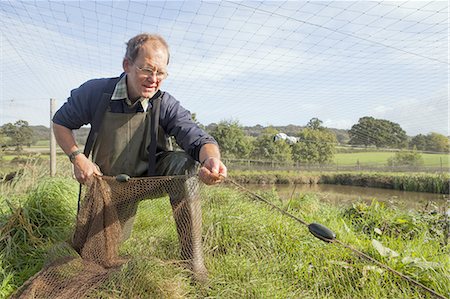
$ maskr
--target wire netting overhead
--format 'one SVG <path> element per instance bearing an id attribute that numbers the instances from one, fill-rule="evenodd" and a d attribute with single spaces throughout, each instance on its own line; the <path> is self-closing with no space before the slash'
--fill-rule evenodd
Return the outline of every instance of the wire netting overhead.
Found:
<path id="1" fill-rule="evenodd" d="M 199 121 L 205 124 L 226 119 L 236 119 L 246 125 L 305 125 L 313 116 L 323 120 L 326 126 L 348 129 L 362 116 L 372 116 L 390 120 L 400 124 L 409 135 L 434 131 L 448 135 L 448 1 L 442 1 L 378 1 L 288 1 L 284 2 L 228 1 L 201 2 L 159 1 L 142 2 L 106 1 L 0 1 L 1 67 L 0 122 L 4 123 L 26 118 L 32 124 L 48 124 L 48 98 L 56 98 L 61 106 L 71 90 L 90 78 L 118 76 L 122 71 L 122 60 L 127 39 L 141 32 L 157 32 L 167 39 L 171 50 L 169 76 L 163 86 L 189 110 L 196 113 Z"/>

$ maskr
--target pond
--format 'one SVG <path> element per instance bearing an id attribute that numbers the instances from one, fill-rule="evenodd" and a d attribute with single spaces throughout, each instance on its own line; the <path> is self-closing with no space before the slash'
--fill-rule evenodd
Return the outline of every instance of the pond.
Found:
<path id="1" fill-rule="evenodd" d="M 288 200 L 303 193 L 314 193 L 322 200 L 337 205 L 349 205 L 354 202 L 361 200 L 369 203 L 374 199 L 380 202 L 383 202 L 390 206 L 394 205 L 399 208 L 404 209 L 412 209 L 417 210 L 425 208 L 428 205 L 433 204 L 441 210 L 444 209 L 448 195 L 437 194 L 421 192 L 412 192 L 387 189 L 353 186 L 322 184 L 299 184 L 295 185 L 283 184 L 269 185 L 247 184 L 246 186 L 249 190 L 256 191 L 269 191 L 273 189 L 277 192 L 282 199 Z"/>

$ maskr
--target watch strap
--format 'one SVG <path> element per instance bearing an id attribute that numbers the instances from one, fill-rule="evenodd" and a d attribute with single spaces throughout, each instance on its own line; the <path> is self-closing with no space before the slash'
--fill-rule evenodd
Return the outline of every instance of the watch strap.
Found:
<path id="1" fill-rule="evenodd" d="M 71 160 L 72 164 L 76 156 L 82 153 L 83 153 L 83 151 L 79 149 L 72 152 L 72 153 L 68 155 L 70 162 Z"/>

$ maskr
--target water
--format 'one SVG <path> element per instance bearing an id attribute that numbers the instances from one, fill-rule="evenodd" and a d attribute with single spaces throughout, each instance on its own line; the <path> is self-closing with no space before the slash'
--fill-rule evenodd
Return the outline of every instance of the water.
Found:
<path id="1" fill-rule="evenodd" d="M 273 189 L 279 194 L 280 198 L 286 200 L 297 197 L 302 194 L 307 193 L 314 193 L 322 200 L 337 205 L 344 206 L 360 200 L 370 203 L 374 199 L 380 202 L 384 202 L 388 205 L 394 205 L 403 209 L 412 209 L 417 210 L 422 209 L 433 204 L 441 211 L 445 206 L 448 195 L 437 194 L 421 192 L 412 192 L 387 189 L 353 186 L 334 185 L 322 184 L 309 185 L 305 184 L 291 185 L 286 184 L 268 185 L 249 184 L 245 186 L 250 190 L 255 191 L 269 191 Z"/>

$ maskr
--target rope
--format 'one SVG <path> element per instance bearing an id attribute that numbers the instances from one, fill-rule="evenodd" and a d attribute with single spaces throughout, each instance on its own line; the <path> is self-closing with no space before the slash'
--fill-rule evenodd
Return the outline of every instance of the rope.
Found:
<path id="1" fill-rule="evenodd" d="M 416 280 L 405 275 L 382 263 L 370 256 L 337 239 L 333 239 L 328 242 L 339 244 L 344 247 L 354 252 L 360 256 L 391 272 L 395 274 L 409 282 L 419 287 L 428 292 L 437 298 L 443 299 L 447 299 L 447 298 L 426 286 Z M 297 221 L 303 225 L 308 226 L 309 224 L 305 221 L 297 217 L 273 204 L 259 195 L 239 184 L 233 180 L 229 178 L 225 178 L 226 181 L 229 182 L 249 194 L 253 197 L 267 204 L 273 208 L 279 211 L 283 214 Z"/>

